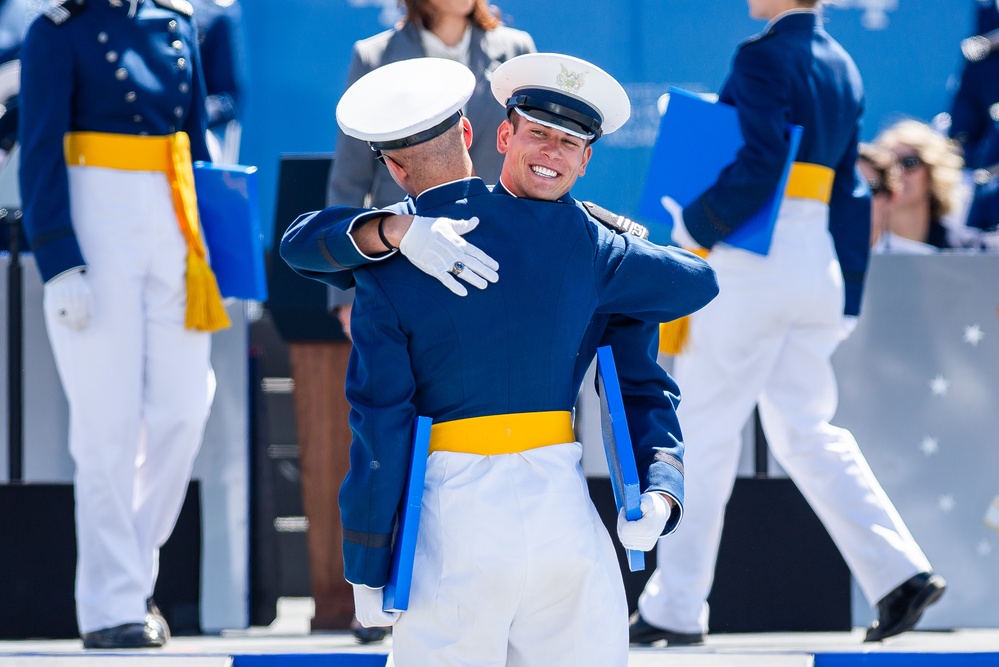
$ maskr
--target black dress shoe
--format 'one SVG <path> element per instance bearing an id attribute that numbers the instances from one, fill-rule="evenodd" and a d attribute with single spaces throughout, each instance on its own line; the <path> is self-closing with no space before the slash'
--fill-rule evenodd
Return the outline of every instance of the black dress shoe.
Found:
<path id="1" fill-rule="evenodd" d="M 383 641 L 390 629 L 381 627 L 373 627 L 369 628 L 362 626 L 354 617 L 350 625 L 353 636 L 360 644 L 369 644 Z"/>
<path id="2" fill-rule="evenodd" d="M 631 644 L 648 645 L 661 640 L 665 640 L 669 646 L 691 646 L 704 645 L 704 633 L 682 633 L 656 627 L 649 623 L 636 611 L 629 620 L 629 640 Z"/>
<path id="3" fill-rule="evenodd" d="M 923 572 L 912 577 L 885 596 L 877 605 L 879 618 L 867 630 L 865 642 L 879 641 L 913 629 L 925 610 L 942 596 L 946 588 L 946 581 L 941 577 L 931 572 Z"/>
<path id="4" fill-rule="evenodd" d="M 165 618 L 152 597 L 146 599 L 146 606 L 147 610 L 145 618 L 146 623 L 155 627 L 163 637 L 165 641 L 170 639 L 171 635 L 169 627 Z"/>
<path id="5" fill-rule="evenodd" d="M 165 644 L 165 638 L 160 632 L 158 628 L 148 622 L 143 623 L 129 623 L 85 633 L 82 636 L 84 649 L 118 649 L 159 648 Z"/>

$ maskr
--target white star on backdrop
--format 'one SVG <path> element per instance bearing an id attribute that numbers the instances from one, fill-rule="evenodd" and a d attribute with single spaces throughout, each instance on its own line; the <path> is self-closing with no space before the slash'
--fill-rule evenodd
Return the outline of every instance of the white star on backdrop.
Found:
<path id="1" fill-rule="evenodd" d="M 939 451 L 939 442 L 937 438 L 927 436 L 922 441 L 920 445 L 921 451 L 927 456 L 933 455 Z"/>
<path id="2" fill-rule="evenodd" d="M 947 394 L 950 382 L 941 375 L 937 375 L 930 383 L 931 392 L 935 396 L 942 396 Z"/>
<path id="3" fill-rule="evenodd" d="M 953 510 L 956 504 L 954 497 L 950 494 L 946 494 L 939 497 L 938 504 L 938 508 L 943 512 L 949 512 Z"/>
<path id="4" fill-rule="evenodd" d="M 964 327 L 964 331 L 963 340 L 973 346 L 976 346 L 984 336 L 984 333 L 978 324 L 975 324 Z"/>
<path id="5" fill-rule="evenodd" d="M 987 556 L 991 554 L 993 549 L 991 545 L 988 540 L 983 539 L 978 543 L 977 547 L 977 551 L 980 556 Z"/>

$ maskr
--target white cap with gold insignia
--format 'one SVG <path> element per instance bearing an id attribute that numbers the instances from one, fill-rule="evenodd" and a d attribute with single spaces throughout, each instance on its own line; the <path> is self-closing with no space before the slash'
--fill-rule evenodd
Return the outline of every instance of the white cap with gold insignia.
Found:
<path id="1" fill-rule="evenodd" d="M 416 58 L 387 64 L 364 75 L 349 87 L 336 106 L 336 117 L 340 128 L 349 136 L 368 142 L 373 150 L 393 150 L 419 144 L 438 136 L 456 124 L 462 115 L 461 109 L 473 93 L 476 78 L 467 67 L 454 61 L 437 58 Z"/>
<path id="2" fill-rule="evenodd" d="M 620 128 L 630 117 L 630 102 L 624 88 L 612 76 L 593 64 L 575 57 L 556 53 L 535 53 L 518 56 L 502 64 L 491 75 L 491 86 L 494 97 L 507 108 L 508 113 L 517 112 L 535 122 L 564 131 L 580 138 L 595 140 Z"/>

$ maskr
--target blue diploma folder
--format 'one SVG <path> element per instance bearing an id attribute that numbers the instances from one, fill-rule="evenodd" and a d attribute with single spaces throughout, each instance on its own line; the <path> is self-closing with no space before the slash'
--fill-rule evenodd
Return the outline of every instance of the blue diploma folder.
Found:
<path id="1" fill-rule="evenodd" d="M 416 417 L 412 442 L 412 454 L 409 475 L 399 511 L 399 519 L 393 550 L 391 567 L 388 581 L 383 592 L 383 611 L 403 611 L 408 609 L 413 573 L 414 563 L 430 440 L 432 420 L 428 417 Z"/>
<path id="2" fill-rule="evenodd" d="M 639 217 L 648 227 L 650 240 L 662 244 L 669 244 L 673 220 L 662 204 L 663 197 L 670 196 L 683 208 L 692 203 L 716 181 L 719 175 L 735 158 L 744 143 L 736 108 L 726 104 L 710 102 L 690 92 L 671 87 L 667 109 L 663 116 L 638 210 Z M 723 240 L 725 244 L 762 255 L 768 254 L 777 215 L 792 165 L 795 160 L 803 128 L 795 125 L 788 128 L 790 146 L 783 172 L 776 191 L 758 211 Z"/>
<path id="3" fill-rule="evenodd" d="M 640 498 L 641 493 L 636 462 L 627 423 L 621 392 L 611 347 L 604 346 L 597 349 L 597 374 L 601 408 L 601 426 L 614 497 L 618 513 L 624 508 L 626 518 L 630 521 L 641 519 Z M 645 570 L 645 553 L 637 550 L 627 550 L 629 569 L 633 572 Z"/>
<path id="4" fill-rule="evenodd" d="M 259 301 L 267 301 L 267 290 L 262 230 L 260 225 L 256 166 L 218 165 L 197 161 L 193 166 L 199 214 L 212 269 L 215 274 L 222 296 Z"/>

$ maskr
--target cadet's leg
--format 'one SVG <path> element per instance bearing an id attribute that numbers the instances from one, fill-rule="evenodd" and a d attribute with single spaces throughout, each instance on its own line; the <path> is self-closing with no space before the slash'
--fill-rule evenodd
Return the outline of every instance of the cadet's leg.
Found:
<path id="1" fill-rule="evenodd" d="M 898 585 L 913 575 L 930 569 L 929 563 L 875 477 L 851 433 L 828 423 L 836 411 L 837 397 L 836 381 L 829 359 L 838 342 L 839 333 L 835 325 L 796 328 L 789 337 L 772 379 L 760 403 L 761 418 L 774 456 L 795 482 L 834 540 L 869 601 L 873 604 Z"/>
<path id="2" fill-rule="evenodd" d="M 145 434 L 137 469 L 134 509 L 136 529 L 147 579 L 146 597 L 152 595 L 157 568 L 158 550 L 171 533 L 182 504 L 209 410 L 209 356 L 210 334 L 185 330 L 186 290 L 185 283 L 187 248 L 180 231 L 166 178 L 159 174 L 150 175 L 148 185 L 147 234 L 156 249 L 144 287 L 146 330 L 144 400 L 143 407 Z"/>
<path id="3" fill-rule="evenodd" d="M 506 664 L 508 631 L 523 589 L 526 566 L 523 529 L 518 515 L 520 507 L 516 490 L 510 480 L 519 473 L 508 455 L 490 457 L 435 451 L 428 461 L 410 604 L 393 629 L 392 664 L 399 667 L 501 667 Z"/>
<path id="4" fill-rule="evenodd" d="M 676 532 L 660 540 L 657 549 L 657 567 L 640 598 L 638 607 L 643 618 L 654 626 L 681 633 L 703 633 L 707 631 L 707 597 L 711 588 L 726 506 L 736 475 L 741 447 L 741 433 L 779 351 L 784 333 L 768 311 L 776 297 L 766 293 L 765 259 L 742 251 L 718 248 L 709 257 L 717 272 L 721 290 L 717 298 L 692 316 L 689 349 L 675 358 L 674 373 L 682 395 L 678 413 L 684 441 L 685 494 L 684 517 Z"/>
<path id="5" fill-rule="evenodd" d="M 125 623 L 142 622 L 145 613 L 142 562 L 132 519 L 133 485 L 140 432 L 142 380 L 142 350 L 145 334 L 142 324 L 141 282 L 148 256 L 135 230 L 142 225 L 133 216 L 141 194 L 133 188 L 134 174 L 78 167 L 69 170 L 73 224 L 88 267 L 86 278 L 93 294 L 93 311 L 86 329 L 73 332 L 58 322 L 46 308 L 47 327 L 70 410 L 69 448 L 76 467 L 74 483 L 78 548 L 76 592 L 80 631 L 84 633 Z"/>
<path id="6" fill-rule="evenodd" d="M 526 452 L 531 474 L 519 477 L 516 482 L 528 543 L 528 577 L 516 616 L 510 629 L 508 667 L 549 667 L 590 665 L 604 667 L 625 667 L 628 659 L 627 604 L 620 569 L 611 539 L 590 499 L 580 464 L 581 445 L 568 443 Z"/>

